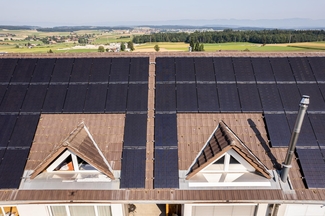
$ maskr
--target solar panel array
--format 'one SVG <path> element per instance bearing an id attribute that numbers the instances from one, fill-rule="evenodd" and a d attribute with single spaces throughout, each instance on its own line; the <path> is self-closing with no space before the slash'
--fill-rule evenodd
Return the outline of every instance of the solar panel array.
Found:
<path id="1" fill-rule="evenodd" d="M 34 58 L 18 59 L 0 59 L 0 163 L 0 182 L 1 188 L 17 188 L 19 184 L 41 113 L 126 113 L 125 142 L 125 148 L 141 146 L 146 146 L 146 119 L 148 95 L 148 81 L 149 57 L 137 57 L 135 58 L 60 58 L 38 59 Z M 137 151 L 135 159 L 128 155 L 128 160 L 124 158 L 121 165 L 125 168 L 121 173 L 123 186 L 128 187 L 138 187 L 139 185 L 128 184 L 128 180 L 141 173 L 139 186 L 144 187 L 145 148 Z M 134 171 L 130 172 L 126 167 L 138 160 L 138 165 Z M 24 159 L 17 162 L 11 161 L 18 156 Z M 134 118 L 138 125 L 135 132 L 131 129 L 135 125 Z M 130 151 L 133 156 L 132 149 L 128 149 L 125 154 Z"/>
<path id="2" fill-rule="evenodd" d="M 155 100 L 156 114 L 168 114 L 182 112 L 263 112 L 270 141 L 271 147 L 287 147 L 294 125 L 302 95 L 310 95 L 310 103 L 296 147 L 306 152 L 312 149 L 324 157 L 322 167 L 325 167 L 324 158 L 325 154 L 320 151 L 325 148 L 325 100 L 325 57 L 276 57 L 272 58 L 258 57 L 200 57 L 196 58 L 162 57 L 156 59 L 156 95 Z M 315 187 L 313 183 L 306 178 L 308 187 Z M 164 127 L 159 124 L 155 127 Z M 314 163 L 312 160 L 307 163 Z M 162 115 L 162 118 L 168 118 Z"/>

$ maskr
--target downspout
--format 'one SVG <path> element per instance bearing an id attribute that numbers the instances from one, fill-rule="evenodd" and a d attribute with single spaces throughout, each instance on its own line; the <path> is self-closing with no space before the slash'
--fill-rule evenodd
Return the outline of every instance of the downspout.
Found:
<path id="1" fill-rule="evenodd" d="M 294 129 L 292 133 L 288 149 L 286 157 L 284 162 L 283 165 L 282 163 L 283 167 L 281 171 L 281 178 L 282 182 L 286 183 L 287 181 L 288 174 L 291 167 L 291 163 L 296 145 L 300 132 L 304 117 L 309 104 L 309 96 L 305 95 L 303 95 L 299 105 L 300 106 L 297 118 L 295 124 Z"/>

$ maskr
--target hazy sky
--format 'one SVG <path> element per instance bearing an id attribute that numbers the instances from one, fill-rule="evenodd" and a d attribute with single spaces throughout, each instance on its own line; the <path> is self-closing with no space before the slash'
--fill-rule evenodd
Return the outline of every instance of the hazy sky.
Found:
<path id="1" fill-rule="evenodd" d="M 53 1 L 25 0 L 0 0 L 0 24 L 49 25 L 88 25 L 95 24 L 99 25 L 112 24 L 125 24 L 129 22 L 141 21 L 145 22 L 187 19 L 272 19 L 295 18 L 325 19 L 325 0 L 227 0 L 162 0 L 158 1 L 150 0 L 125 0 L 121 1 L 97 0 L 57 0 Z"/>

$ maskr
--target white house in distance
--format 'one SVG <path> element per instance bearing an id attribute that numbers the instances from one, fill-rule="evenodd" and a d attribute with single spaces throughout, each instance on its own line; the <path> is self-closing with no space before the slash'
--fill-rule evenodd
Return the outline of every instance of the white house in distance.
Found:
<path id="1" fill-rule="evenodd" d="M 168 215 L 198 216 L 205 215 L 259 216 L 272 215 L 298 215 L 304 216 L 325 215 L 325 135 L 325 53 L 197 53 L 177 52 L 173 53 L 115 53 L 75 55 L 13 55 L 7 54 L 0 56 L 0 215 L 41 216 L 73 216 L 77 215 L 112 216 L 128 216 L 134 205 L 164 204 Z M 280 175 L 297 115 L 302 95 L 310 95 L 310 104 L 304 119 L 287 181 L 282 182 Z"/>

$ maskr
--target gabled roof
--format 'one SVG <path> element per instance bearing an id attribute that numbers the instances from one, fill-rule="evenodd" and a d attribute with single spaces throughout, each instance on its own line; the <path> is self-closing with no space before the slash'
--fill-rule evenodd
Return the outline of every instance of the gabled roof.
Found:
<path id="1" fill-rule="evenodd" d="M 265 177 L 269 179 L 271 178 L 270 174 L 262 163 L 234 133 L 222 120 L 215 130 L 206 144 L 199 153 L 195 160 L 191 166 L 187 175 L 186 179 L 190 179 L 192 177 L 200 171 L 212 163 L 222 155 L 232 148 L 235 151 L 246 160 L 249 164 L 255 168 L 258 173 Z"/>
<path id="2" fill-rule="evenodd" d="M 114 179 L 114 176 L 112 172 L 112 169 L 99 148 L 92 137 L 84 123 L 82 122 L 74 129 L 66 139 L 61 142 L 61 144 L 56 147 L 35 169 L 31 176 L 31 179 L 35 178 L 39 174 L 45 170 L 58 156 L 68 149 L 69 150 L 95 168 L 108 176 L 109 178 Z"/>

